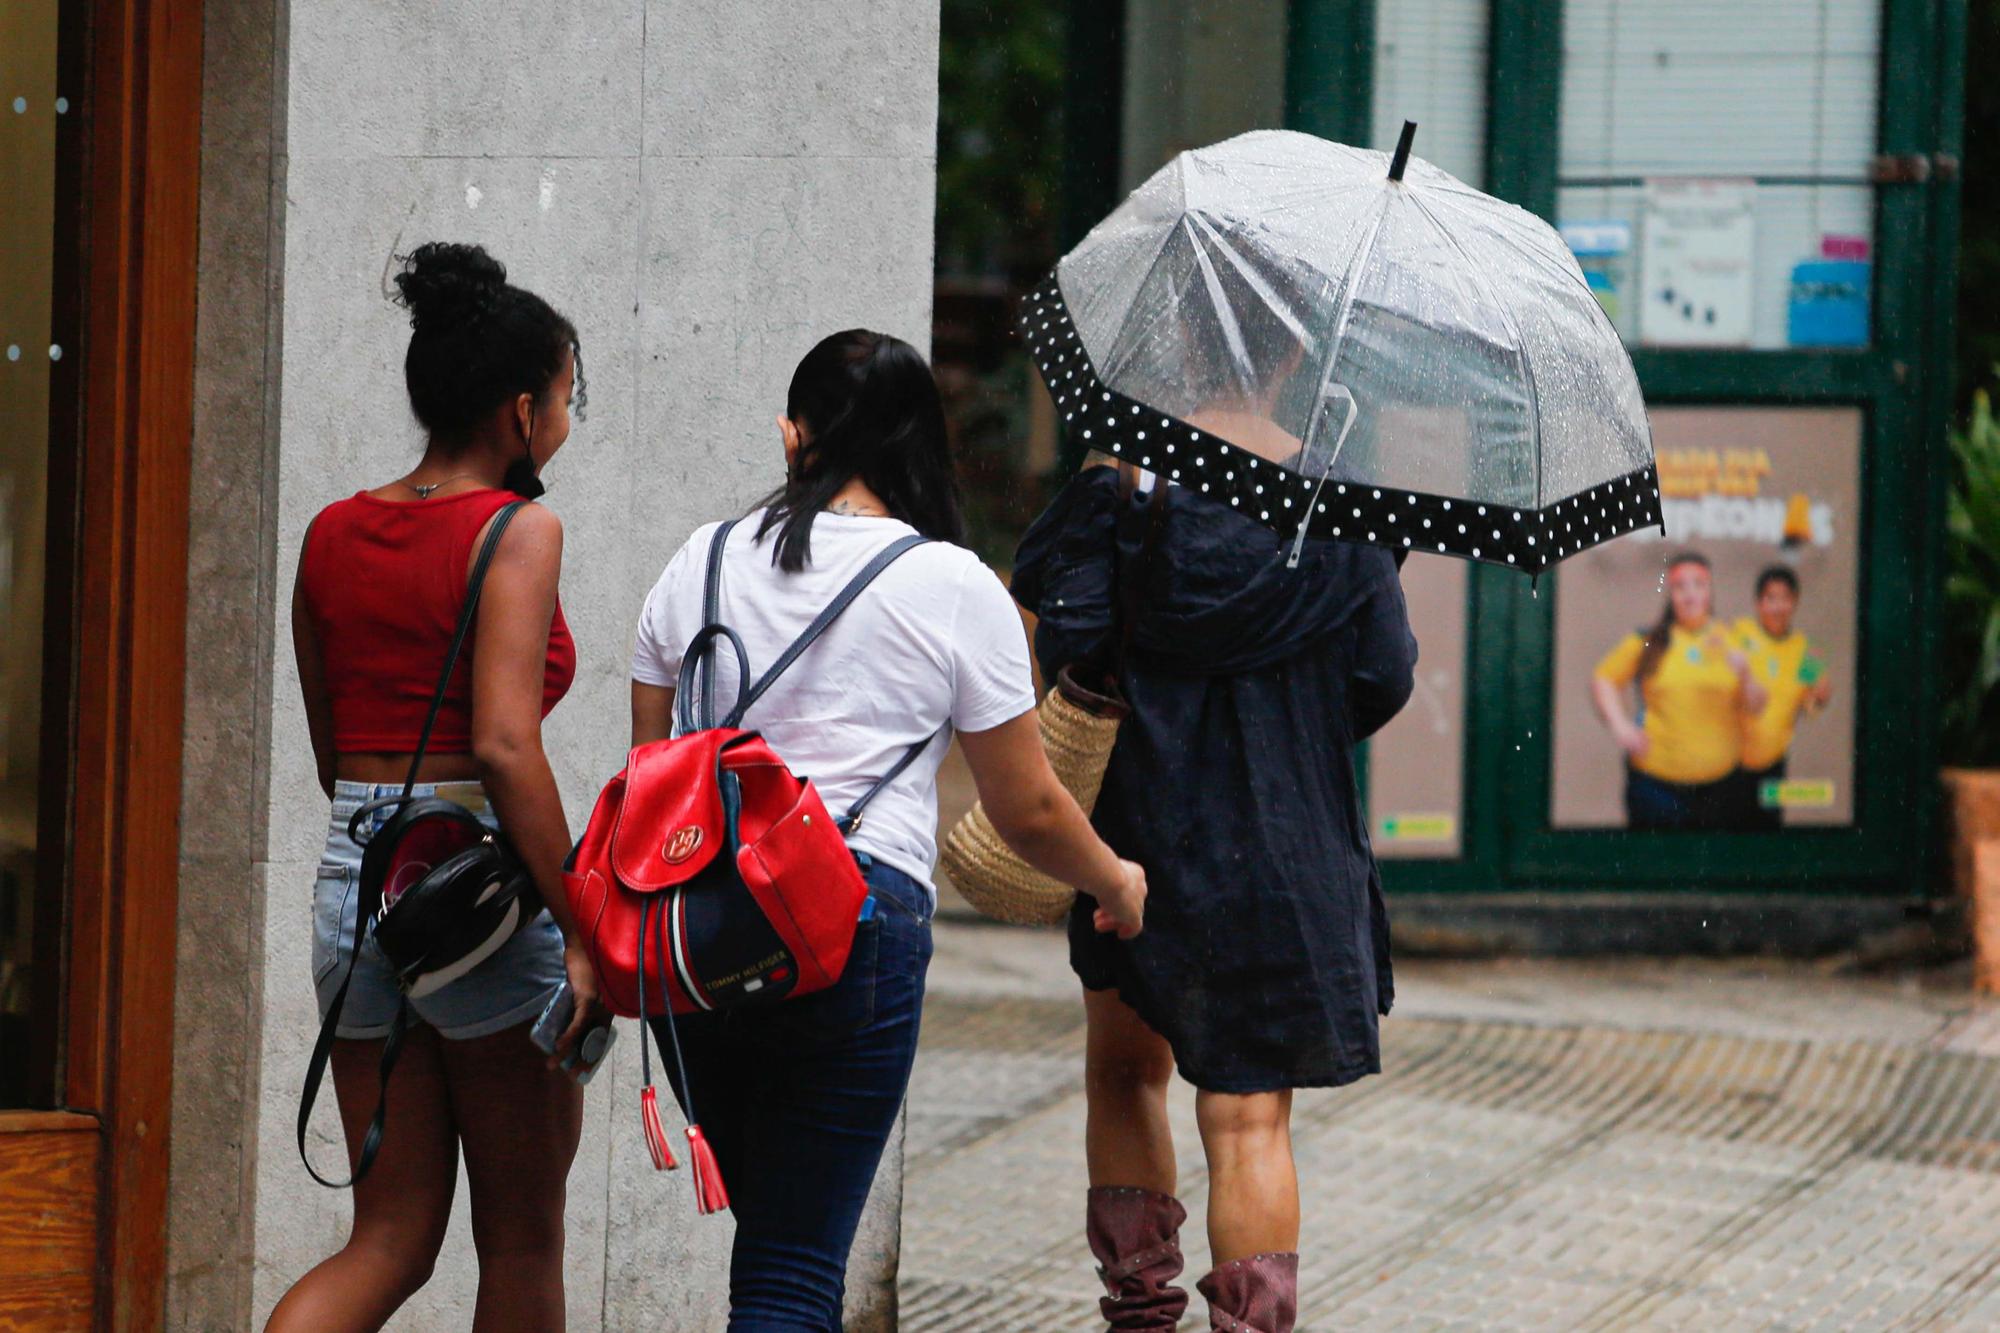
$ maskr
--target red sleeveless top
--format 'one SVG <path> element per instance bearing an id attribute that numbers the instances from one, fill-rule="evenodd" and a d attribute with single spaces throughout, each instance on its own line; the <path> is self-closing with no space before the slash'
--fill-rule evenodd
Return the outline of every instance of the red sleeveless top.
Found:
<path id="1" fill-rule="evenodd" d="M 517 497 L 506 491 L 483 489 L 408 503 L 387 501 L 362 493 L 324 508 L 310 529 L 300 573 L 303 604 L 318 638 L 332 709 L 336 752 L 410 753 L 415 750 L 465 595 L 474 542 L 493 515 Z M 471 745 L 471 669 L 478 638 L 476 624 L 465 643 L 432 735 L 429 753 L 468 753 Z M 542 708 L 544 718 L 566 692 L 575 677 L 576 649 L 558 602 L 548 637 Z"/>

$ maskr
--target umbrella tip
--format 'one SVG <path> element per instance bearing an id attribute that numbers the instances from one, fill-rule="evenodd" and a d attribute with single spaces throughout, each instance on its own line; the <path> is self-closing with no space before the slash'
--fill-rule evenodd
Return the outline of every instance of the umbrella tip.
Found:
<path id="1" fill-rule="evenodd" d="M 1413 121 L 1405 120 L 1398 143 L 1393 155 L 1388 174 L 1388 180 L 1400 182 L 1407 167 L 1417 123 Z"/>

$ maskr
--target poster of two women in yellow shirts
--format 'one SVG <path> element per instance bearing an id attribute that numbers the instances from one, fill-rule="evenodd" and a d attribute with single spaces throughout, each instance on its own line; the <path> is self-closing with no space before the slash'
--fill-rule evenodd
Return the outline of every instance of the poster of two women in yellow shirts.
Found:
<path id="1" fill-rule="evenodd" d="M 1596 711 L 1626 757 L 1626 818 L 1631 829 L 1758 831 L 1781 828 L 1788 755 L 1799 720 L 1823 709 L 1832 696 L 1826 669 L 1794 622 L 1800 598 L 1799 579 L 1787 566 L 1768 567 L 1757 577 L 1755 613 L 1725 626 L 1715 614 L 1713 572 L 1706 557 L 1687 552 L 1670 561 L 1666 579 L 1667 603 L 1657 623 L 1626 636 L 1597 664 L 1590 685 Z"/>

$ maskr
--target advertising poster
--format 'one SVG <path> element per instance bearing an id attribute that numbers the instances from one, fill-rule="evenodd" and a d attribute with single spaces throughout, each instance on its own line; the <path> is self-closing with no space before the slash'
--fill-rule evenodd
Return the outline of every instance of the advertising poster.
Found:
<path id="1" fill-rule="evenodd" d="M 1558 828 L 1631 828 L 1714 832 L 1845 825 L 1852 819 L 1862 416 L 1855 408 L 1675 407 L 1652 411 L 1667 534 L 1634 534 L 1564 563 L 1557 574 L 1552 825 Z"/>
<path id="2" fill-rule="evenodd" d="M 1654 346 L 1748 346 L 1752 340 L 1755 241 L 1755 184 L 1732 180 L 1667 179 L 1647 182 L 1644 207 L 1639 324 L 1642 343 Z"/>
<path id="3" fill-rule="evenodd" d="M 1420 644 L 1414 692 L 1402 712 L 1369 742 L 1368 756 L 1368 810 L 1373 848 L 1382 859 L 1452 859 L 1460 854 L 1464 751 L 1467 567 L 1462 561 L 1418 554 L 1410 557 L 1401 574 L 1413 634 Z"/>
<path id="4" fill-rule="evenodd" d="M 1629 222 L 1618 217 L 1598 220 L 1566 220 L 1559 226 L 1560 235 L 1577 260 L 1589 288 L 1622 338 L 1630 340 L 1634 334 L 1635 313 L 1630 298 L 1633 229 Z"/>

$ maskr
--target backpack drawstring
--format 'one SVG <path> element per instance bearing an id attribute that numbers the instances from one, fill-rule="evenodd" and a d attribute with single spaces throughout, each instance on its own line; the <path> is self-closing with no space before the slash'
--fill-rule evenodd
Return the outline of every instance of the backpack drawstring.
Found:
<path id="1" fill-rule="evenodd" d="M 713 1149 L 700 1129 L 675 1025 L 664 962 L 660 967 L 661 1023 L 667 1033 L 667 1043 L 687 1121 L 686 1128 L 697 1208 L 704 1215 L 729 1208 L 728 1196 Z M 642 1120 L 650 1153 L 658 1170 L 676 1167 L 659 1114 L 650 1065 L 650 1042 L 642 1042 Z M 654 910 L 666 911 L 652 896 L 642 907 L 639 949 L 639 1019 L 645 1027 L 646 938 L 650 933 Z M 661 944 L 656 952 L 669 947 Z"/>
<path id="2" fill-rule="evenodd" d="M 650 896 L 642 903 L 638 939 L 638 1019 L 641 1025 L 642 1077 L 643 1086 L 641 1095 L 642 1127 L 649 1152 L 656 1170 L 674 1170 L 678 1165 L 671 1151 L 657 1105 L 657 1093 L 652 1079 L 650 1056 L 652 1037 L 647 1021 L 645 975 L 646 945 L 654 902 Z M 685 1087 L 684 1071 L 681 1085 Z"/>

